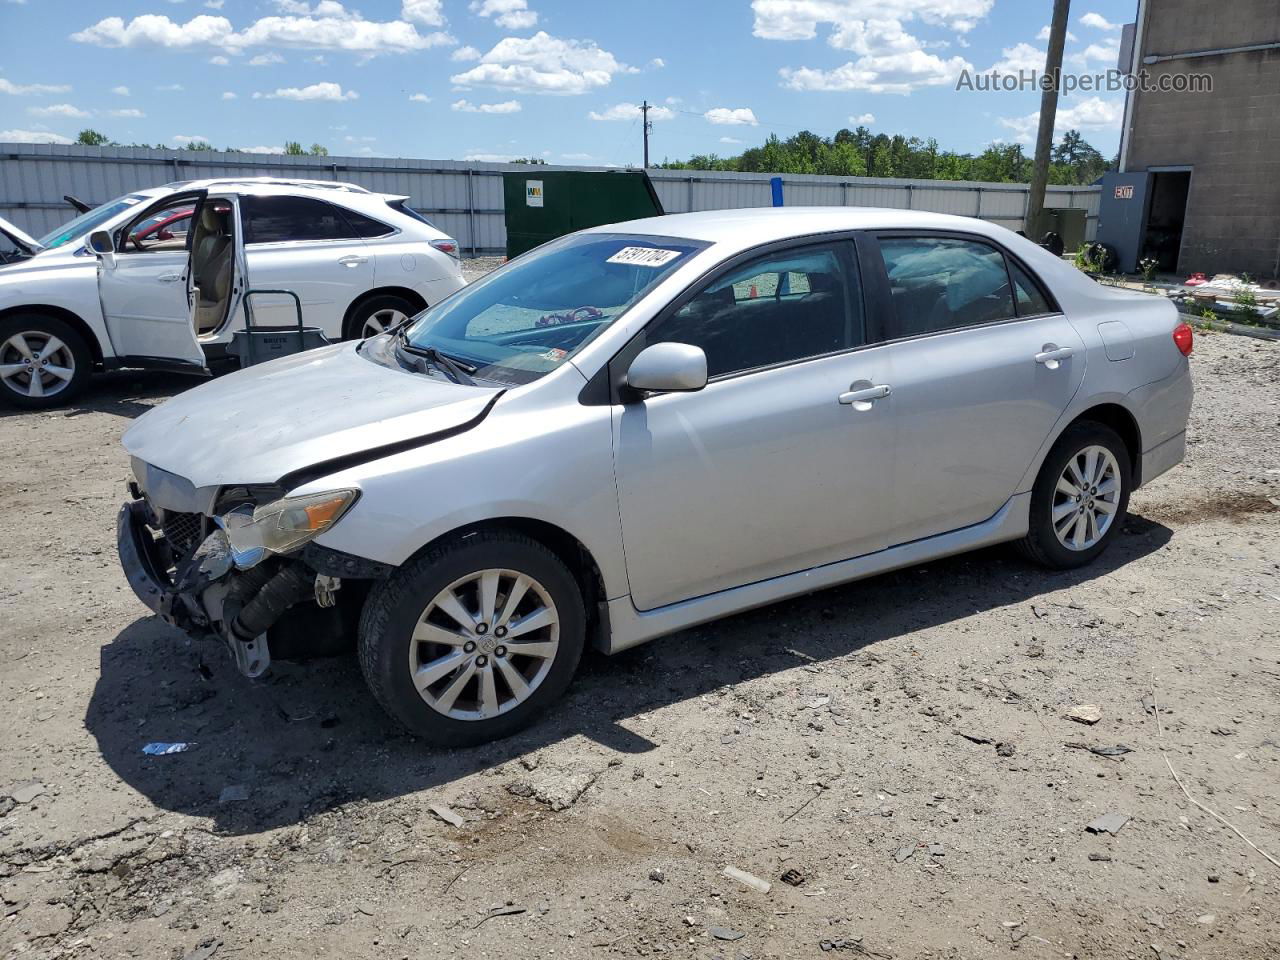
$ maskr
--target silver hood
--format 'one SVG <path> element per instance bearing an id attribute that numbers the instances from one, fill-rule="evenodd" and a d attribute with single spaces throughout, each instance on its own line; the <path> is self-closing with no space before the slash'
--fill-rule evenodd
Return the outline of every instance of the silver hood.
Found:
<path id="1" fill-rule="evenodd" d="M 309 351 L 226 375 L 178 395 L 138 418 L 123 436 L 123 446 L 132 457 L 188 481 L 194 488 L 273 483 L 293 472 L 331 461 L 461 428 L 482 417 L 501 388 L 458 385 L 374 362 L 357 353 L 357 343 L 344 343 Z"/>

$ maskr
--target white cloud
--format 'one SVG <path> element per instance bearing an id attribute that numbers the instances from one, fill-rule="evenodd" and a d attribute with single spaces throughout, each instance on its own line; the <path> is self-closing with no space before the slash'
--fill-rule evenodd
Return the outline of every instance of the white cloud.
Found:
<path id="1" fill-rule="evenodd" d="M 69 92 L 72 88 L 68 85 L 32 84 L 16 84 L 0 76 L 0 94 L 22 95 L 45 94 L 62 93 Z"/>
<path id="2" fill-rule="evenodd" d="M 718 125 L 757 125 L 758 121 L 750 108 L 732 108 L 720 107 L 707 110 L 703 116 L 708 122 Z"/>
<path id="3" fill-rule="evenodd" d="M 226 0 L 205 0 L 204 5 L 207 8 L 215 10 L 221 10 Z"/>
<path id="4" fill-rule="evenodd" d="M 136 108 L 127 108 L 123 109 L 108 110 L 108 114 L 113 117 L 124 118 L 142 118 L 147 115 L 141 110 Z"/>
<path id="5" fill-rule="evenodd" d="M 494 114 L 508 114 L 520 112 L 522 108 L 520 103 L 516 100 L 494 103 L 485 103 L 475 104 L 465 99 L 461 99 L 451 104 L 451 110 L 459 112 Z"/>
<path id="6" fill-rule="evenodd" d="M 472 0 L 469 7 L 472 12 L 482 17 L 492 17 L 497 25 L 513 30 L 527 29 L 535 25 L 538 19 L 538 14 L 528 9 L 527 0 Z"/>
<path id="7" fill-rule="evenodd" d="M 1115 130 L 1122 124 L 1124 104 L 1122 100 L 1105 100 L 1099 97 L 1091 97 L 1081 101 L 1073 106 L 1058 110 L 1055 117 L 1055 136 L 1060 132 L 1073 129 Z M 1015 132 L 1017 142 L 1030 143 L 1034 141 L 1039 122 L 1039 111 L 1020 117 L 1002 117 L 999 121 L 1001 125 Z"/>
<path id="8" fill-rule="evenodd" d="M 1045 50 L 1037 48 L 1025 42 L 1019 42 L 1015 46 L 1002 49 L 1002 59 L 991 66 L 987 72 L 994 72 L 1002 74 L 1017 74 L 1022 71 L 1042 72 L 1045 66 L 1047 54 Z"/>
<path id="9" fill-rule="evenodd" d="M 402 18 L 407 21 L 435 27 L 441 27 L 446 23 L 442 10 L 442 0 L 403 0 L 402 9 Z"/>
<path id="10" fill-rule="evenodd" d="M 325 81 L 299 88 L 295 87 L 279 88 L 270 93 L 254 92 L 253 99 L 278 99 L 298 101 L 321 101 L 338 102 L 358 99 L 359 94 L 354 91 L 343 91 L 339 83 Z"/>
<path id="11" fill-rule="evenodd" d="M 343 138 L 345 142 L 355 143 L 359 142 L 364 143 L 375 142 L 378 138 L 374 136 L 356 136 L 348 135 Z"/>
<path id="12" fill-rule="evenodd" d="M 264 66 L 277 64 L 285 62 L 285 58 L 273 51 L 253 56 L 247 62 L 249 66 Z"/>
<path id="13" fill-rule="evenodd" d="M 241 146 L 236 148 L 237 151 L 246 153 L 255 154 L 280 155 L 284 153 L 284 148 L 279 146 Z"/>
<path id="14" fill-rule="evenodd" d="M 945 60 L 920 50 L 876 56 L 865 56 L 829 71 L 811 68 L 784 68 L 779 71 L 784 87 L 804 91 L 846 91 L 859 90 L 875 93 L 907 94 L 918 87 L 952 84 L 962 70 L 972 70 L 972 65 L 960 56 Z"/>
<path id="15" fill-rule="evenodd" d="M 238 99 L 238 95 L 236 93 L 229 91 L 222 92 L 221 99 L 225 101 Z"/>
<path id="16" fill-rule="evenodd" d="M 185 89 L 182 84 L 174 83 L 173 84 L 161 85 L 156 87 L 155 90 L 159 92 L 181 92 Z"/>
<path id="17" fill-rule="evenodd" d="M 131 95 L 129 87 L 121 85 L 112 88 L 111 92 L 114 94 L 127 97 Z"/>
<path id="18" fill-rule="evenodd" d="M 451 60 L 460 62 L 478 60 L 481 58 L 481 53 L 477 48 L 468 45 L 455 49 L 450 56 Z"/>
<path id="19" fill-rule="evenodd" d="M 648 67 L 655 69 L 663 69 L 666 65 L 663 58 L 655 57 L 649 61 Z"/>
<path id="20" fill-rule="evenodd" d="M 432 98 L 424 93 L 417 93 L 410 95 L 408 99 L 412 102 L 428 103 L 432 102 Z"/>
<path id="21" fill-rule="evenodd" d="M 162 15 L 146 14 L 134 18 L 127 23 L 120 17 L 108 17 L 70 36 L 73 41 L 107 47 L 156 47 L 179 49 L 203 46 L 238 52 L 257 47 L 332 50 L 343 50 L 371 56 L 388 53 L 406 53 L 454 43 L 454 39 L 444 32 L 420 34 L 414 25 L 404 20 L 370 21 L 334 0 L 320 0 L 313 8 L 297 0 L 278 0 L 277 5 L 287 15 L 262 17 L 237 32 L 228 18 L 201 14 L 184 23 L 177 23 Z"/>
<path id="22" fill-rule="evenodd" d="M 85 118 L 92 116 L 90 112 L 65 103 L 40 107 L 27 107 L 27 112 L 33 116 L 48 117 Z"/>
<path id="23" fill-rule="evenodd" d="M 866 126 L 876 123 L 876 116 L 872 113 L 868 112 L 855 116 L 849 116 L 848 121 L 856 126 Z"/>
<path id="24" fill-rule="evenodd" d="M 7 130 L 0 130 L 0 142 L 34 143 L 73 144 L 73 140 L 64 136 L 42 131 L 32 131 L 20 129 L 11 129 Z"/>
<path id="25" fill-rule="evenodd" d="M 1120 47 L 1119 38 L 1109 38 L 1101 43 L 1095 43 L 1087 45 L 1084 50 L 1073 53 L 1066 58 L 1070 62 L 1086 68 L 1091 62 L 1114 64 L 1118 61 Z"/>
<path id="26" fill-rule="evenodd" d="M 754 17 L 753 34 L 764 39 L 789 40 L 806 40 L 815 37 L 819 25 L 829 24 L 832 29 L 827 41 L 833 46 L 845 49 L 856 49 L 852 44 L 869 30 L 900 29 L 900 23 L 917 19 L 931 26 L 944 26 L 961 33 L 968 32 L 990 13 L 996 0 L 932 0 L 926 3 L 919 0 L 752 0 Z"/>
<path id="27" fill-rule="evenodd" d="M 719 143 L 730 144 L 740 144 L 743 142 L 741 139 L 728 136 L 719 137 Z"/>
<path id="28" fill-rule="evenodd" d="M 227 66 L 230 64 L 230 60 L 226 57 L 221 55 L 216 55 L 210 58 L 209 63 L 216 66 Z"/>
<path id="29" fill-rule="evenodd" d="M 581 94 L 610 83 L 615 72 L 636 72 L 591 41 L 564 40 L 540 31 L 529 38 L 507 37 L 500 41 L 471 69 L 451 77 L 453 83 L 464 86 L 487 86 L 514 91 L 556 94 Z"/>
<path id="30" fill-rule="evenodd" d="M 642 112 L 640 105 L 628 102 L 623 102 L 614 105 L 600 112 L 592 111 L 588 113 L 589 119 L 597 121 L 628 121 L 640 117 Z M 656 106 L 649 106 L 648 118 L 652 121 L 672 119 L 675 112 L 666 107 Z"/>
<path id="31" fill-rule="evenodd" d="M 208 137 L 193 135 L 175 135 L 170 139 L 176 143 L 184 146 L 193 143 L 209 143 Z"/>
<path id="32" fill-rule="evenodd" d="M 1109 22 L 1101 15 L 1095 12 L 1088 12 L 1079 18 L 1079 23 L 1083 25 L 1091 28 L 1109 32 L 1120 30 L 1123 25 Z"/>
<path id="33" fill-rule="evenodd" d="M 1042 42 L 1046 42 L 1050 39 L 1051 29 L 1050 25 L 1045 25 L 1037 35 L 1036 39 Z M 1066 37 L 1067 41 L 1072 42 L 1078 42 L 1078 37 L 1068 30 Z"/>

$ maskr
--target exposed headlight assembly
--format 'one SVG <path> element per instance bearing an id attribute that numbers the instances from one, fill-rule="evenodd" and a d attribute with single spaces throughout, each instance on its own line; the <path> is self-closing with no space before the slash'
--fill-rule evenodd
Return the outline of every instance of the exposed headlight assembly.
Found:
<path id="1" fill-rule="evenodd" d="M 358 496 L 358 490 L 345 489 L 279 499 L 255 509 L 246 504 L 218 517 L 216 523 L 225 530 L 231 546 L 235 565 L 242 570 L 252 567 L 271 554 L 289 553 L 322 533 L 336 523 L 354 503 Z"/>

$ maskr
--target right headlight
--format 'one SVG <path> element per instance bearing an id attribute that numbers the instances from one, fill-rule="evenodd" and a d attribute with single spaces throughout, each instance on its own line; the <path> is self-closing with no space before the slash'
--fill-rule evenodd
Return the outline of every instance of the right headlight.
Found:
<path id="1" fill-rule="evenodd" d="M 218 524 L 225 530 L 238 566 L 243 569 L 255 565 L 267 555 L 289 553 L 327 530 L 341 518 L 359 496 L 356 489 L 343 489 L 308 495 L 282 498 L 252 510 L 245 505 L 217 518 Z"/>

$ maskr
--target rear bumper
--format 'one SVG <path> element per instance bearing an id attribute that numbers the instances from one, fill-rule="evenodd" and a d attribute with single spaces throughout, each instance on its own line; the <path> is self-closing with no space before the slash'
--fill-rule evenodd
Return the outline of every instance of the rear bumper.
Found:
<path id="1" fill-rule="evenodd" d="M 1186 433 L 1184 431 L 1156 446 L 1142 455 L 1141 474 L 1143 485 L 1145 485 L 1184 461 L 1186 449 Z"/>

